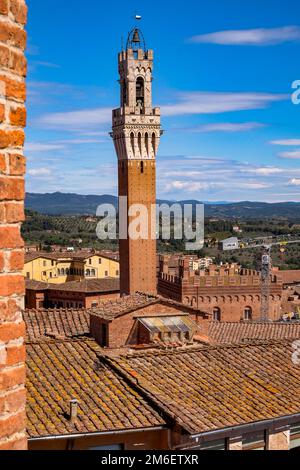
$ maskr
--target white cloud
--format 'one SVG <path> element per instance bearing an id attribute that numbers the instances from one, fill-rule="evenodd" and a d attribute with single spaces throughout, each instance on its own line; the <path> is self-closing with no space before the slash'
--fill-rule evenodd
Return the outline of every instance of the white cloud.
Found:
<path id="1" fill-rule="evenodd" d="M 203 132 L 239 132 L 248 131 L 265 127 L 265 124 L 255 122 L 235 123 L 225 122 L 227 123 L 215 123 L 205 124 L 193 129 L 194 131 Z"/>
<path id="2" fill-rule="evenodd" d="M 279 157 L 287 159 L 300 159 L 300 150 L 295 150 L 297 151 L 283 152 L 281 154 L 280 152 Z"/>
<path id="3" fill-rule="evenodd" d="M 278 140 L 272 141 L 269 143 L 273 145 L 286 146 L 296 146 L 300 145 L 300 139 L 285 139 L 283 140 Z"/>
<path id="4" fill-rule="evenodd" d="M 254 46 L 275 45 L 287 42 L 300 40 L 300 27 L 296 26 L 284 26 L 286 27 L 274 28 L 265 28 L 238 30 L 230 30 L 220 31 L 202 35 L 193 36 L 189 41 L 196 43 L 202 43 L 237 46 Z"/>
<path id="5" fill-rule="evenodd" d="M 170 116 L 194 114 L 213 114 L 245 110 L 260 109 L 266 108 L 273 103 L 286 99 L 286 95 L 266 93 L 247 92 L 243 93 L 217 92 L 183 92 L 178 95 L 179 99 L 178 103 L 166 105 L 162 106 L 162 114 L 165 116 Z"/>
<path id="6" fill-rule="evenodd" d="M 45 61 L 35 61 L 31 62 L 31 64 L 41 66 L 48 68 L 60 68 L 60 65 L 57 65 L 57 64 Z"/>
<path id="7" fill-rule="evenodd" d="M 33 143 L 26 143 L 25 146 L 25 152 L 32 153 L 37 152 L 41 153 L 42 152 L 47 152 L 57 150 L 61 150 L 65 148 L 65 146 L 61 144 L 32 142 Z"/>
<path id="8" fill-rule="evenodd" d="M 298 178 L 294 178 L 292 179 L 287 183 L 291 186 L 300 186 L 300 179 Z"/>
<path id="9" fill-rule="evenodd" d="M 37 120 L 37 124 L 50 129 L 71 130 L 76 130 L 74 129 L 83 130 L 89 128 L 92 126 L 96 126 L 110 123 L 112 118 L 112 111 L 110 107 L 102 107 L 104 108 L 87 109 L 68 112 L 55 113 L 47 114 L 42 116 Z"/>
<path id="10" fill-rule="evenodd" d="M 28 174 L 33 177 L 46 177 L 51 175 L 51 170 L 48 168 L 35 168 L 37 169 L 32 169 L 28 171 Z"/>
<path id="11" fill-rule="evenodd" d="M 246 173 L 259 175 L 266 176 L 270 175 L 279 174 L 283 172 L 283 169 L 272 167 L 263 167 L 259 168 L 254 168 L 242 170 L 242 172 Z"/>
<path id="12" fill-rule="evenodd" d="M 253 190 L 266 189 L 270 188 L 274 185 L 271 184 L 254 182 L 244 183 L 241 182 L 236 184 L 236 187 L 240 189 L 246 189 Z"/>
<path id="13" fill-rule="evenodd" d="M 172 182 L 167 184 L 166 189 L 165 187 L 165 192 L 170 192 L 174 190 L 183 190 L 189 193 L 198 191 L 202 190 L 206 190 L 212 187 L 213 183 L 197 182 L 188 182 L 178 181 L 174 181 Z"/>

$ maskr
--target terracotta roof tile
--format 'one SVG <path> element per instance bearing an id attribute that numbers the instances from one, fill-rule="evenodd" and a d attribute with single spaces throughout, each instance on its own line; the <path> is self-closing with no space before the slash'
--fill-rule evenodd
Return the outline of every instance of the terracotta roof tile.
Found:
<path id="1" fill-rule="evenodd" d="M 68 282 L 61 284 L 52 284 L 48 289 L 55 290 L 65 291 L 72 292 L 97 293 L 102 292 L 118 292 L 120 288 L 120 283 L 119 278 L 104 278 L 102 279 L 85 279 L 81 281 L 74 281 Z"/>
<path id="2" fill-rule="evenodd" d="M 211 343 L 237 343 L 255 339 L 268 340 L 277 339 L 275 340 L 295 339 L 300 338 L 300 322 L 283 323 L 283 322 L 277 323 L 273 322 L 263 323 L 258 322 L 256 323 L 234 323 L 210 322 L 208 337 Z"/>
<path id="3" fill-rule="evenodd" d="M 128 385 L 124 379 L 102 362 L 100 356 L 101 350 L 94 340 L 31 343 L 27 347 L 27 414 L 28 422 L 27 431 L 30 438 L 48 436 L 136 429 L 164 425 L 164 420 L 132 386 Z M 78 417 L 73 424 L 69 418 L 69 400 L 76 398 L 79 402 Z"/>
<path id="4" fill-rule="evenodd" d="M 57 309 L 59 310 L 43 309 L 38 310 L 26 310 L 23 312 L 23 316 L 26 326 L 28 341 L 40 341 L 49 340 L 54 337 L 67 338 L 85 336 L 89 335 L 90 330 L 89 325 L 90 320 L 88 312 L 84 309 L 77 310 Z"/>
<path id="5" fill-rule="evenodd" d="M 192 307 L 173 300 L 164 298 L 160 296 L 153 296 L 141 293 L 137 293 L 132 295 L 121 297 L 120 299 L 103 302 L 97 307 L 90 310 L 94 315 L 110 320 L 142 308 L 155 304 L 164 304 L 187 311 L 204 315 L 208 318 L 213 315 L 206 312 L 203 312 L 198 309 Z"/>
<path id="6" fill-rule="evenodd" d="M 106 359 L 109 364 L 134 383 L 166 413 L 191 434 L 203 433 L 228 427 L 246 424 L 300 412 L 300 406 L 297 398 L 300 392 L 300 366 L 292 363 L 292 345 L 287 342 L 259 342 L 253 344 L 216 347 L 203 347 L 198 349 L 175 352 L 163 352 L 159 350 L 120 357 Z"/>

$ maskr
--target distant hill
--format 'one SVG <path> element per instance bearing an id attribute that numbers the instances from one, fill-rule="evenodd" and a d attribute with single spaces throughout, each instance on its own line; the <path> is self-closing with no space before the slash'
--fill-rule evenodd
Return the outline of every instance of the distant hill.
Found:
<path id="1" fill-rule="evenodd" d="M 116 208 L 119 201 L 117 197 L 110 195 L 81 195 L 56 192 L 52 193 L 41 194 L 27 193 L 25 203 L 26 209 L 31 210 L 50 215 L 95 215 L 97 208 L 100 204 L 113 204 Z M 249 202 L 248 201 L 235 203 L 205 203 L 205 213 L 206 217 L 228 218 L 283 218 L 287 219 L 300 220 L 300 202 L 285 202 L 272 204 L 260 202 Z M 179 201 L 180 204 L 196 204 L 200 201 L 190 200 L 185 201 Z M 158 203 L 166 203 L 171 204 L 175 201 L 158 200 Z"/>

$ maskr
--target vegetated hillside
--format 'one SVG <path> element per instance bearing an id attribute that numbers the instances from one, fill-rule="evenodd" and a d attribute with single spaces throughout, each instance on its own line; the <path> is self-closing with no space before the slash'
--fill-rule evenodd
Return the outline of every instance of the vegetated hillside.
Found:
<path id="1" fill-rule="evenodd" d="M 26 210 L 26 220 L 22 228 L 23 237 L 27 243 L 40 245 L 43 249 L 50 250 L 51 245 L 68 246 L 118 250 L 118 240 L 110 240 L 102 241 L 97 238 L 96 229 L 99 219 L 94 216 L 76 216 L 72 215 L 56 216 L 47 215 Z M 289 220 L 277 219 L 250 219 L 239 220 L 235 219 L 217 220 L 205 218 L 205 244 L 204 249 L 197 253 L 200 257 L 205 256 L 213 256 L 217 262 L 238 262 L 245 267 L 256 268 L 256 259 L 261 250 L 242 250 L 223 253 L 218 250 L 218 241 L 228 237 L 238 235 L 233 231 L 237 223 L 242 231 L 237 237 L 245 239 L 252 239 L 256 237 L 279 236 L 290 235 L 300 240 L 300 225 Z M 284 269 L 300 269 L 300 244 L 286 245 L 286 253 L 281 253 L 278 247 L 274 247 L 272 254 L 274 264 Z M 174 240 L 159 240 L 157 248 L 160 253 L 185 252 L 185 240 Z"/>
<path id="2" fill-rule="evenodd" d="M 117 208 L 118 202 L 117 196 L 107 195 L 88 195 L 68 194 L 58 192 L 54 193 L 38 194 L 27 193 L 25 203 L 26 209 L 39 212 L 43 214 L 56 215 L 95 215 L 99 205 L 104 204 L 112 204 Z M 245 219 L 250 218 L 282 218 L 296 221 L 300 221 L 300 202 L 287 202 L 270 204 L 261 202 L 249 202 L 230 203 L 205 203 L 205 217 L 228 218 Z M 188 201 L 179 201 L 180 205 L 187 204 L 191 204 L 194 206 L 200 202 L 192 200 Z M 174 201 L 166 201 L 158 200 L 158 204 L 165 203 L 173 205 Z"/>

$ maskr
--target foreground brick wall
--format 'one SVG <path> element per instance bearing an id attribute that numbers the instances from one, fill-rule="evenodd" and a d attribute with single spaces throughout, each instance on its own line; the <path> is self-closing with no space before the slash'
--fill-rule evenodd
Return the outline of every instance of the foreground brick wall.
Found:
<path id="1" fill-rule="evenodd" d="M 24 290 L 24 282 L 21 272 L 24 264 L 23 243 L 20 234 L 20 226 L 24 216 L 24 182 L 25 160 L 23 156 L 24 130 L 26 118 L 25 99 L 25 88 L 26 60 L 24 54 L 26 35 L 24 28 L 26 22 L 27 10 L 24 0 L 0 0 L 0 450 L 17 449 L 25 449 L 27 445 L 25 434 L 25 358 L 24 337 L 25 329 L 21 314 Z"/>

